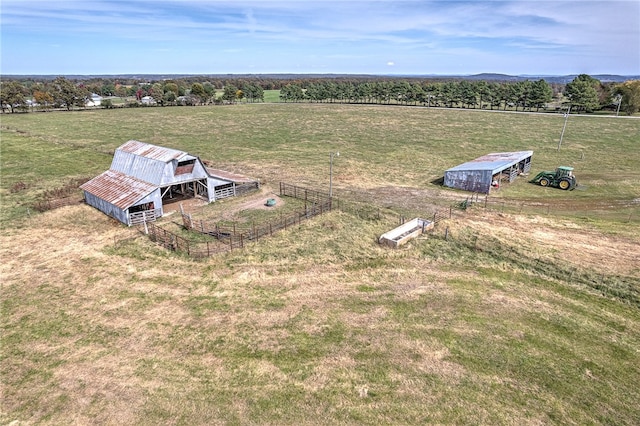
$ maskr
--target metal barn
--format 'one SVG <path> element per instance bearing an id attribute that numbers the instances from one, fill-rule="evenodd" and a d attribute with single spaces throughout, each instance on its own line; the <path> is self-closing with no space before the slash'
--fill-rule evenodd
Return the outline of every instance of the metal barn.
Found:
<path id="1" fill-rule="evenodd" d="M 86 203 L 128 225 L 140 223 L 160 217 L 164 214 L 163 204 L 177 197 L 197 197 L 211 202 L 217 199 L 235 195 L 235 182 L 213 176 L 209 173 L 200 159 L 185 152 L 131 140 L 116 149 L 110 169 L 81 186 Z"/>
<path id="2" fill-rule="evenodd" d="M 482 193 L 489 193 L 493 183 L 506 181 L 511 182 L 520 174 L 529 172 L 531 166 L 531 162 L 533 151 L 522 151 L 518 152 L 513 152 L 491 153 L 452 168 L 445 171 L 444 180 L 444 185 L 453 188 Z"/>

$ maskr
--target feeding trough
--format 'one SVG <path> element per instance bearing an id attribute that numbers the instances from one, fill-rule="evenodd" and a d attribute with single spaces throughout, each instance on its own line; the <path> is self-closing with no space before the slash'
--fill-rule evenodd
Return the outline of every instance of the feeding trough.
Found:
<path id="1" fill-rule="evenodd" d="M 380 236 L 378 240 L 379 244 L 384 244 L 394 248 L 398 247 L 428 230 L 432 229 L 434 226 L 434 222 L 419 218 L 415 218 Z"/>
<path id="2" fill-rule="evenodd" d="M 271 207 L 276 205 L 276 199 L 272 198 L 268 198 L 265 204 L 265 206 Z"/>

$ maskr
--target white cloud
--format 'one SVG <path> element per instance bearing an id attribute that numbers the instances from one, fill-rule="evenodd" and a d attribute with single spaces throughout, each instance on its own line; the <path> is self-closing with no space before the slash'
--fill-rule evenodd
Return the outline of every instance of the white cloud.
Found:
<path id="1" fill-rule="evenodd" d="M 21 40 L 40 39 L 66 45 L 70 42 L 107 51 L 122 49 L 154 50 L 164 44 L 183 49 L 182 61 L 188 61 L 189 55 L 206 55 L 212 51 L 241 51 L 245 54 L 279 62 L 265 63 L 265 68 L 305 67 L 300 58 L 303 54 L 338 60 L 325 64 L 322 68 L 362 66 L 361 57 L 370 58 L 372 63 L 396 66 L 399 72 L 415 72 L 448 64 L 478 66 L 497 72 L 514 72 L 516 63 L 509 70 L 497 69 L 490 62 L 478 63 L 499 58 L 505 63 L 524 52 L 536 60 L 526 63 L 536 65 L 541 69 L 521 69 L 521 73 L 552 72 L 554 66 L 577 72 L 587 61 L 593 69 L 616 71 L 607 67 L 612 63 L 623 73 L 640 73 L 640 2 L 634 0 L 590 1 L 548 1 L 512 0 L 438 1 L 406 0 L 296 1 L 166 0 L 162 1 L 138 0 L 134 2 L 86 0 L 3 0 L 1 29 L 3 41 L 2 59 L 5 69 L 9 69 L 21 50 L 27 49 Z M 580 63 L 558 64 L 557 57 L 550 59 L 551 53 L 580 59 Z M 469 62 L 463 51 L 474 52 L 474 62 Z M 38 52 L 32 51 L 30 56 L 38 58 Z M 392 53 L 395 61 L 385 60 Z"/>

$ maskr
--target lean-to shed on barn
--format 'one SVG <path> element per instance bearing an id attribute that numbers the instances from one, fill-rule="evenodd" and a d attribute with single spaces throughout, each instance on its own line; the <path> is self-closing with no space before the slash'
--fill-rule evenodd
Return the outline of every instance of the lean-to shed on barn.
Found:
<path id="1" fill-rule="evenodd" d="M 197 197 L 210 202 L 217 199 L 235 195 L 235 185 L 233 181 L 212 176 L 199 158 L 185 152 L 131 140 L 116 149 L 110 169 L 81 186 L 86 203 L 128 225 L 154 220 L 164 214 L 163 204 L 177 197 Z"/>
<path id="2" fill-rule="evenodd" d="M 450 187 L 474 192 L 485 193 L 489 193 L 493 182 L 512 182 L 519 174 L 529 172 L 531 166 L 531 162 L 533 151 L 522 151 L 518 152 L 513 152 L 491 153 L 452 168 L 445 171 L 444 180 L 444 185 Z"/>

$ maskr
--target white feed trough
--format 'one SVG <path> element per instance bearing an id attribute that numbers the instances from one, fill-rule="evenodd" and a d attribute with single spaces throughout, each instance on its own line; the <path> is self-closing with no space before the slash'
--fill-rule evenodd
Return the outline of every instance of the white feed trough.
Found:
<path id="1" fill-rule="evenodd" d="M 434 222 L 419 218 L 415 218 L 386 233 L 379 237 L 378 242 L 395 248 L 420 235 L 426 231 L 432 229 L 434 226 Z"/>

